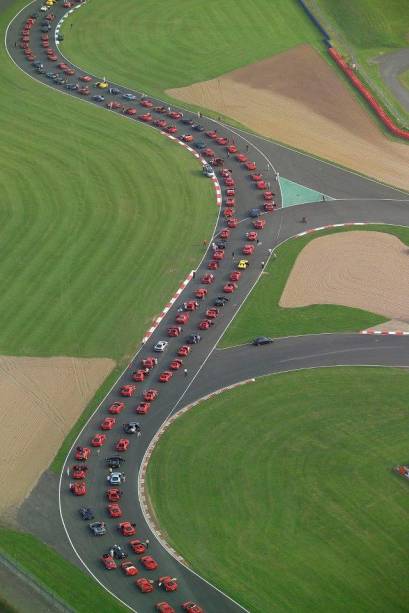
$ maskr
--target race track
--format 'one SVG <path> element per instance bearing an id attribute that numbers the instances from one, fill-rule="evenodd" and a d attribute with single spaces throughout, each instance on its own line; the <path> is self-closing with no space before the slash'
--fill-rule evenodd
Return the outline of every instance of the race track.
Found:
<path id="1" fill-rule="evenodd" d="M 167 338 L 167 328 L 174 323 L 177 310 L 184 301 L 193 298 L 202 276 L 209 271 L 207 266 L 211 253 L 198 265 L 196 273 L 145 344 L 140 347 L 126 370 L 84 428 L 74 445 L 88 445 L 92 436 L 100 430 L 100 423 L 107 414 L 107 407 L 115 401 L 124 400 L 127 408 L 118 416 L 116 428 L 107 433 L 107 441 L 99 454 L 94 451 L 88 463 L 87 494 L 83 499 L 70 494 L 67 470 L 75 462 L 71 451 L 61 474 L 60 491 L 61 535 L 65 531 L 76 554 L 93 577 L 131 609 L 141 613 L 153 611 L 156 602 L 166 600 L 179 611 L 181 602 L 191 599 L 202 605 L 208 613 L 227 613 L 244 609 L 182 564 L 163 547 L 149 528 L 138 499 L 138 473 L 146 450 L 151 440 L 171 413 L 188 403 L 227 385 L 260 375 L 312 367 L 343 365 L 374 365 L 409 366 L 409 345 L 406 337 L 379 337 L 354 334 L 333 334 L 279 339 L 273 345 L 257 348 L 250 345 L 215 351 L 218 341 L 257 281 L 268 258 L 268 250 L 303 231 L 326 225 L 349 223 L 382 223 L 408 225 L 409 195 L 307 155 L 206 118 L 200 118 L 181 108 L 185 118 L 190 116 L 208 130 L 213 129 L 235 143 L 253 161 L 262 172 L 269 166 L 269 176 L 279 209 L 265 214 L 266 226 L 260 233 L 261 243 L 250 257 L 250 266 L 242 275 L 237 288 L 211 328 L 201 333 L 203 341 L 193 347 L 184 364 L 188 370 L 186 378 L 180 370 L 167 385 L 158 382 L 158 374 L 166 369 L 189 334 L 196 331 L 204 312 L 222 292 L 233 264 L 232 251 L 238 256 L 245 242 L 244 234 L 253 228 L 248 215 L 249 209 L 263 205 L 262 192 L 256 189 L 245 167 L 231 156 L 227 162 L 236 183 L 236 216 L 241 222 L 231 233 L 224 258 L 198 310 L 192 313 L 179 338 Z M 120 570 L 107 572 L 98 558 L 116 541 L 125 546 L 127 541 L 116 529 L 118 521 L 107 516 L 105 495 L 107 471 L 104 458 L 114 454 L 114 444 L 122 435 L 121 424 L 136 417 L 134 407 L 140 402 L 142 392 L 151 386 L 161 391 L 148 415 L 140 416 L 143 430 L 142 438 L 132 438 L 123 469 L 128 478 L 121 486 L 123 519 L 136 522 L 138 539 L 150 539 L 149 551 L 159 563 L 158 572 L 140 571 L 139 575 L 155 579 L 161 574 L 178 577 L 179 591 L 167 595 L 157 587 L 152 594 L 140 594 L 131 579 L 123 576 Z M 11 60 L 32 78 L 86 103 L 102 106 L 88 97 L 82 97 L 36 72 L 16 43 L 27 17 L 42 5 L 34 1 L 15 17 L 7 30 L 6 43 Z M 280 209 L 281 201 L 275 171 L 284 177 L 330 196 L 335 200 Z M 160 363 L 143 383 L 139 383 L 134 398 L 122 399 L 118 392 L 120 386 L 131 383 L 131 372 L 140 367 L 140 361 L 152 354 L 152 346 L 162 338 L 170 341 L 164 354 L 157 354 Z M 97 517 L 107 522 L 109 533 L 100 539 L 91 536 L 86 523 L 79 519 L 78 510 L 83 504 L 97 511 Z M 30 32 L 30 46 L 37 57 L 43 59 L 46 70 L 51 71 L 62 59 L 57 48 L 58 62 L 49 62 L 41 45 L 38 20 Z M 57 18 L 51 22 L 50 41 L 54 41 L 54 29 L 67 11 L 60 1 L 52 10 Z M 222 157 L 226 157 L 225 147 L 201 133 L 194 140 L 204 140 Z M 141 92 L 133 92 L 138 98 L 132 103 L 140 114 L 147 111 L 140 106 Z M 105 110 L 119 114 L 118 120 L 137 121 L 136 116 L 124 116 L 120 110 Z M 174 121 L 180 135 L 190 130 L 179 121 Z M 219 217 L 216 233 L 227 226 L 222 213 Z M 104 104 L 119 98 L 104 92 Z M 72 84 L 84 73 L 77 68 Z M 152 99 L 154 106 L 161 106 L 163 102 Z M 151 109 L 154 119 L 163 117 Z M 299 223 L 304 215 L 308 222 Z M 102 80 L 94 75 L 93 81 Z"/>

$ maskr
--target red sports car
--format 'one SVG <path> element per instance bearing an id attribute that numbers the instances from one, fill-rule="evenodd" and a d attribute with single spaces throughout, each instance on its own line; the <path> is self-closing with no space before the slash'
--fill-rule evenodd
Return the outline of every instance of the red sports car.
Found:
<path id="1" fill-rule="evenodd" d="M 250 244 L 245 244 L 242 250 L 243 255 L 251 255 L 254 253 L 255 247 L 254 245 Z"/>
<path id="2" fill-rule="evenodd" d="M 217 270 L 219 267 L 219 262 L 215 261 L 216 260 L 211 260 L 208 264 L 208 269 L 213 270 Z"/>
<path id="3" fill-rule="evenodd" d="M 233 188 L 227 188 L 225 191 L 226 196 L 229 197 L 234 197 L 235 195 L 235 189 Z"/>
<path id="4" fill-rule="evenodd" d="M 88 467 L 84 465 L 74 465 L 72 468 L 71 473 L 71 477 L 74 479 L 84 479 L 86 476 L 86 472 L 87 474 Z"/>
<path id="5" fill-rule="evenodd" d="M 122 105 L 121 104 L 120 102 L 116 101 L 111 101 L 106 104 L 106 107 L 112 110 L 120 109 Z"/>
<path id="6" fill-rule="evenodd" d="M 122 516 L 122 511 L 118 503 L 109 503 L 107 509 L 110 516 L 110 517 L 114 518 L 118 518 Z"/>
<path id="7" fill-rule="evenodd" d="M 251 171 L 255 171 L 256 169 L 256 163 L 252 161 L 247 161 L 245 164 L 247 170 Z"/>
<path id="8" fill-rule="evenodd" d="M 224 217 L 227 219 L 230 217 L 232 217 L 234 214 L 234 209 L 232 208 L 225 208 L 223 212 Z"/>
<path id="9" fill-rule="evenodd" d="M 271 202 L 265 201 L 263 207 L 264 211 L 269 212 L 275 211 L 274 210 L 275 207 L 273 202 Z"/>
<path id="10" fill-rule="evenodd" d="M 235 282 L 239 281 L 239 280 L 241 276 L 241 272 L 239 271 L 233 271 L 232 273 L 231 271 L 229 278 L 231 282 Z"/>
<path id="11" fill-rule="evenodd" d="M 92 438 L 91 443 L 91 445 L 94 447 L 99 447 L 103 446 L 106 440 L 106 435 L 104 434 L 98 433 Z"/>
<path id="12" fill-rule="evenodd" d="M 217 308 L 213 307 L 206 310 L 206 317 L 209 319 L 214 319 L 219 315 L 219 311 Z"/>
<path id="13" fill-rule="evenodd" d="M 79 482 L 71 483 L 70 486 L 70 490 L 73 494 L 77 496 L 81 496 L 85 495 L 87 491 L 86 484 L 83 480 Z"/>
<path id="14" fill-rule="evenodd" d="M 119 530 L 121 531 L 122 535 L 127 537 L 132 536 L 136 534 L 136 527 L 135 529 L 136 524 L 128 521 L 124 521 L 126 522 L 121 522 L 119 525 Z"/>
<path id="15" fill-rule="evenodd" d="M 227 240 L 230 236 L 230 230 L 228 229 L 223 229 L 219 234 L 219 235 L 222 240 Z"/>
<path id="16" fill-rule="evenodd" d="M 164 106 L 156 106 L 154 109 L 155 112 L 163 114 L 167 112 L 167 108 Z"/>
<path id="17" fill-rule="evenodd" d="M 146 374 L 145 370 L 139 369 L 132 373 L 132 379 L 137 382 L 143 382 L 147 373 Z"/>
<path id="18" fill-rule="evenodd" d="M 239 222 L 239 219 L 234 217 L 230 217 L 232 218 L 229 218 L 227 224 L 229 228 L 236 228 Z"/>
<path id="19" fill-rule="evenodd" d="M 190 346 L 186 345 L 182 345 L 178 350 L 177 355 L 181 357 L 185 357 L 189 355 L 191 349 Z"/>
<path id="20" fill-rule="evenodd" d="M 91 454 L 91 449 L 87 447 L 77 446 L 75 452 L 75 459 L 79 461 L 87 461 L 89 458 Z"/>
<path id="21" fill-rule="evenodd" d="M 253 221 L 253 227 L 259 230 L 263 229 L 265 227 L 266 223 L 265 219 L 259 218 Z"/>
<path id="22" fill-rule="evenodd" d="M 129 543 L 132 549 L 136 554 L 140 554 L 144 553 L 146 549 L 146 545 L 141 540 L 137 539 L 130 541 Z"/>
<path id="23" fill-rule="evenodd" d="M 237 288 L 237 284 L 230 282 L 224 285 L 223 291 L 226 293 L 233 293 Z"/>
<path id="24" fill-rule="evenodd" d="M 172 370 L 178 370 L 182 367 L 183 363 L 180 359 L 174 359 L 170 364 L 169 368 Z"/>
<path id="25" fill-rule="evenodd" d="M 163 588 L 165 591 L 170 592 L 176 591 L 178 588 L 178 583 L 176 578 L 168 576 L 163 576 L 158 578 L 158 586 Z"/>
<path id="26" fill-rule="evenodd" d="M 117 443 L 116 442 L 115 450 L 119 452 L 126 452 L 129 447 L 129 440 L 124 438 L 120 438 L 122 439 L 119 439 Z"/>
<path id="27" fill-rule="evenodd" d="M 64 69 L 64 73 L 69 76 L 71 76 L 75 75 L 75 70 L 73 68 L 67 67 L 69 68 Z"/>
<path id="28" fill-rule="evenodd" d="M 148 570 L 155 570 L 158 568 L 158 564 L 151 555 L 147 555 L 140 558 L 140 561 L 144 568 Z"/>
<path id="29" fill-rule="evenodd" d="M 152 368 L 156 366 L 158 362 L 157 358 L 150 356 L 142 360 L 141 365 L 142 363 L 142 367 L 151 369 Z"/>
<path id="30" fill-rule="evenodd" d="M 185 142 L 192 142 L 193 140 L 193 136 L 190 134 L 186 134 L 182 135 L 182 141 Z"/>
<path id="31" fill-rule="evenodd" d="M 179 336 L 182 330 L 183 329 L 179 326 L 173 326 L 169 328 L 168 329 L 168 336 L 171 337 L 175 337 Z"/>
<path id="32" fill-rule="evenodd" d="M 226 147 L 227 151 L 231 154 L 237 153 L 238 149 L 236 145 L 233 144 Z"/>
<path id="33" fill-rule="evenodd" d="M 139 571 L 138 570 L 134 564 L 134 563 L 129 560 L 125 560 L 121 562 L 121 568 L 125 574 L 125 575 L 129 576 L 133 576 L 137 575 Z"/>
<path id="34" fill-rule="evenodd" d="M 215 155 L 214 151 L 210 148 L 206 148 L 202 150 L 202 155 L 209 158 L 213 158 Z"/>
<path id="35" fill-rule="evenodd" d="M 222 249 L 217 249 L 214 251 L 212 256 L 214 260 L 218 260 L 219 261 L 223 259 L 224 259 L 225 253 L 226 252 Z"/>
<path id="36" fill-rule="evenodd" d="M 141 99 L 140 104 L 142 106 L 146 108 L 151 108 L 153 107 L 153 103 L 152 100 L 144 98 L 145 99 Z"/>
<path id="37" fill-rule="evenodd" d="M 225 178 L 224 179 L 224 185 L 228 187 L 232 187 L 236 184 L 235 183 L 234 179 L 230 176 Z"/>
<path id="38" fill-rule="evenodd" d="M 188 312 L 184 312 L 186 313 L 179 313 L 176 317 L 176 323 L 183 325 L 185 325 L 189 320 L 190 316 Z"/>
<path id="39" fill-rule="evenodd" d="M 214 139 L 218 138 L 218 135 L 216 131 L 212 130 L 205 132 L 206 136 L 207 136 L 212 139 Z"/>
<path id="40" fill-rule="evenodd" d="M 265 191 L 263 195 L 263 197 L 265 201 L 269 201 L 273 200 L 274 193 L 270 191 Z"/>
<path id="41" fill-rule="evenodd" d="M 115 417 L 106 417 L 101 424 L 101 429 L 104 430 L 111 430 L 115 425 L 116 421 Z"/>
<path id="42" fill-rule="evenodd" d="M 172 125 L 169 125 L 165 130 L 167 133 L 172 134 L 176 133 L 177 131 L 177 127 Z"/>
<path id="43" fill-rule="evenodd" d="M 259 180 L 256 185 L 257 189 L 261 190 L 265 190 L 267 187 L 267 183 L 263 180 Z"/>
<path id="44" fill-rule="evenodd" d="M 47 48 L 49 45 L 49 41 L 43 41 L 42 40 L 41 45 L 43 48 Z M 23 37 L 23 42 L 29 42 L 29 37 Z"/>
<path id="45" fill-rule="evenodd" d="M 202 299 L 207 295 L 208 291 L 206 288 L 198 288 L 195 293 L 195 297 L 199 299 Z"/>
<path id="46" fill-rule="evenodd" d="M 125 114 L 132 116 L 137 114 L 137 109 L 134 107 L 130 107 L 125 110 Z"/>
<path id="47" fill-rule="evenodd" d="M 188 613 L 205 613 L 203 608 L 198 605 L 192 601 L 187 601 L 182 604 L 182 609 Z"/>
<path id="48" fill-rule="evenodd" d="M 170 111 L 168 114 L 168 115 L 171 119 L 178 120 L 182 118 L 182 113 L 175 111 Z"/>
<path id="49" fill-rule="evenodd" d="M 173 375 L 174 374 L 170 371 L 165 371 L 161 373 L 159 377 L 159 382 L 165 383 L 169 382 Z"/>
<path id="50" fill-rule="evenodd" d="M 162 119 L 158 119 L 153 122 L 153 125 L 162 129 L 166 128 L 167 127 L 167 123 L 166 120 Z"/>
<path id="51" fill-rule="evenodd" d="M 106 493 L 109 502 L 118 502 L 123 494 L 122 490 L 118 488 L 109 488 Z"/>
<path id="52" fill-rule="evenodd" d="M 87 83 L 92 81 L 92 77 L 88 75 L 84 75 L 79 77 L 79 80 L 86 82 L 87 82 Z"/>
<path id="53" fill-rule="evenodd" d="M 49 54 L 48 56 L 48 60 L 51 61 L 57 61 L 58 59 L 57 55 L 54 52 L 53 54 Z"/>
<path id="54" fill-rule="evenodd" d="M 151 406 L 149 402 L 141 402 L 136 408 L 136 413 L 141 414 L 147 414 L 149 411 Z"/>
<path id="55" fill-rule="evenodd" d="M 63 62 L 62 62 L 58 64 L 58 68 L 62 70 L 64 70 L 68 68 L 68 66 Z"/>
<path id="56" fill-rule="evenodd" d="M 139 116 L 138 115 L 138 119 L 144 122 L 149 122 L 153 121 L 153 117 L 151 113 L 146 113 Z"/>
<path id="57" fill-rule="evenodd" d="M 159 392 L 157 390 L 153 389 L 148 389 L 143 393 L 143 397 L 146 402 L 151 402 L 155 400 L 158 396 Z"/>
<path id="58" fill-rule="evenodd" d="M 125 405 L 123 402 L 115 402 L 108 408 L 108 412 L 111 414 L 119 414 L 124 409 Z"/>
<path id="59" fill-rule="evenodd" d="M 176 613 L 176 610 L 168 603 L 164 601 L 160 602 L 155 605 L 156 610 L 160 613 Z"/>
<path id="60" fill-rule="evenodd" d="M 250 175 L 250 179 L 254 182 L 257 182 L 261 180 L 262 178 L 262 174 L 259 172 L 255 172 Z"/>
<path id="61" fill-rule="evenodd" d="M 121 387 L 119 391 L 120 395 L 126 397 L 131 397 L 135 393 L 136 387 L 135 385 L 125 385 Z"/>
<path id="62" fill-rule="evenodd" d="M 201 279 L 201 283 L 208 284 L 206 285 L 211 284 L 213 283 L 215 278 L 213 274 L 209 273 L 206 273 Z"/>
<path id="63" fill-rule="evenodd" d="M 226 146 L 228 142 L 227 138 L 223 137 L 219 137 L 216 139 L 216 143 L 219 145 Z"/>
<path id="64" fill-rule="evenodd" d="M 238 153 L 236 156 L 236 160 L 241 163 L 245 163 L 247 161 L 247 157 L 242 153 Z"/>
<path id="65" fill-rule="evenodd" d="M 231 176 L 231 172 L 230 170 L 226 168 L 222 168 L 220 172 L 220 176 L 224 178 L 226 178 Z"/>
<path id="66" fill-rule="evenodd" d="M 199 322 L 198 327 L 199 330 L 206 330 L 210 328 L 213 323 L 213 322 L 206 319 Z"/>
<path id="67" fill-rule="evenodd" d="M 135 581 L 135 583 L 142 593 L 149 593 L 154 591 L 153 581 L 145 578 L 141 578 Z"/>
<path id="68" fill-rule="evenodd" d="M 257 232 L 253 231 L 249 231 L 251 232 L 247 232 L 246 235 L 247 240 L 252 241 L 256 241 L 258 237 L 258 236 Z"/>
<path id="69" fill-rule="evenodd" d="M 190 300 L 185 303 L 184 302 L 184 306 L 185 310 L 189 311 L 193 311 L 197 309 L 199 307 L 199 303 L 195 300 Z"/>
<path id="70" fill-rule="evenodd" d="M 101 557 L 101 560 L 103 564 L 107 570 L 112 570 L 117 568 L 117 566 L 113 558 L 110 554 L 106 553 Z"/>
<path id="71" fill-rule="evenodd" d="M 225 202 L 225 205 L 229 207 L 234 207 L 235 205 L 235 198 L 233 197 L 228 197 Z"/>

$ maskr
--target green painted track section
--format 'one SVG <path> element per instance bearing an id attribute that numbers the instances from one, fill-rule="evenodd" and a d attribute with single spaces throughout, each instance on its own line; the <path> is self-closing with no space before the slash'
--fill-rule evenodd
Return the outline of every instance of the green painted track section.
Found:
<path id="1" fill-rule="evenodd" d="M 326 201 L 333 200 L 333 198 L 327 195 L 280 176 L 279 181 L 282 197 L 282 206 L 285 207 L 301 204 L 319 202 L 325 199 Z"/>
<path id="2" fill-rule="evenodd" d="M 407 439 L 409 376 L 405 370 L 374 368 L 331 368 L 271 376 L 216 397 L 179 418 L 163 435 L 150 463 L 147 476 L 150 498 L 162 529 L 171 543 L 197 571 L 236 599 L 253 613 L 344 613 L 348 611 L 370 613 L 407 611 L 407 592 L 404 580 L 409 562 L 407 540 L 409 483 L 391 473 L 391 466 L 409 460 Z"/>

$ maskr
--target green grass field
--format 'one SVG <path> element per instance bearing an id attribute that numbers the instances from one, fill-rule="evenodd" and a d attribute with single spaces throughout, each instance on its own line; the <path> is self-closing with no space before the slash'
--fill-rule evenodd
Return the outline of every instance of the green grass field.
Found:
<path id="1" fill-rule="evenodd" d="M 197 571 L 255 613 L 264 611 L 325 613 L 407 611 L 407 592 L 404 579 L 409 561 L 407 538 L 409 484 L 392 473 L 391 466 L 408 460 L 409 376 L 405 370 L 374 368 L 332 368 L 271 376 L 218 396 L 194 409 L 181 418 L 165 433 L 153 455 L 147 476 L 150 497 L 162 529 L 172 544 Z"/>
<path id="2" fill-rule="evenodd" d="M 210 235 L 217 213 L 212 185 L 203 178 L 197 160 L 151 129 L 62 95 L 31 81 L 13 66 L 2 48 L 0 55 L 3 92 L 0 102 L 0 183 L 3 189 L 0 223 L 3 248 L 0 269 L 3 290 L 0 305 L 0 354 L 44 356 L 61 355 L 111 357 L 121 362 L 133 352 L 146 329 L 185 276 L 201 258 L 203 239 Z M 9 17 L 22 2 L 17 2 L 13 11 L 2 14 L 0 26 L 3 31 Z M 169 257 L 176 244 L 177 257 Z M 184 238 L 180 240 L 181 225 Z"/>
<path id="3" fill-rule="evenodd" d="M 362 227 L 354 227 L 321 232 L 295 239 L 291 239 L 276 250 L 277 258 L 271 259 L 262 277 L 221 340 L 221 346 L 225 347 L 247 342 L 256 336 L 265 335 L 278 337 L 329 332 L 344 332 L 359 331 L 386 321 L 385 317 L 359 309 L 333 305 L 317 305 L 295 308 L 283 308 L 279 306 L 279 301 L 297 256 L 308 243 L 321 236 L 340 232 L 363 231 Z M 366 230 L 391 233 L 404 243 L 409 246 L 409 228 L 373 224 L 366 226 Z"/>
<path id="4" fill-rule="evenodd" d="M 400 0 L 390 0 L 386 3 L 382 0 L 342 0 L 316 0 L 307 2 L 311 9 L 315 12 L 317 5 L 320 12 L 316 13 L 328 30 L 336 45 L 362 68 L 383 94 L 399 123 L 409 124 L 409 113 L 403 109 L 383 81 L 377 63 L 373 62 L 374 58 L 382 54 L 395 51 L 408 45 L 408 34 L 407 25 L 409 18 L 409 4 Z M 363 80 L 369 84 L 368 79 Z"/>
<path id="5" fill-rule="evenodd" d="M 122 606 L 94 581 L 72 564 L 66 561 L 52 549 L 31 535 L 15 531 L 0 529 L 0 552 L 21 567 L 43 586 L 78 613 L 89 613 L 89 611 L 100 611 L 104 613 L 119 613 L 129 610 Z"/>
<path id="6" fill-rule="evenodd" d="M 121 0 L 120 8 L 109 0 L 93 1 L 69 18 L 74 27 L 65 24 L 66 39 L 62 46 L 63 53 L 74 62 L 90 71 L 122 84 L 144 90 L 152 94 L 161 95 L 167 88 L 178 87 L 213 78 L 224 73 L 271 56 L 305 42 L 313 44 L 322 51 L 320 43 L 321 37 L 294 0 L 223 0 L 222 6 L 219 0 L 209 0 L 202 4 L 195 0 L 175 0 L 169 3 L 158 0 Z M 110 41 L 109 54 L 106 45 L 106 40 Z"/>

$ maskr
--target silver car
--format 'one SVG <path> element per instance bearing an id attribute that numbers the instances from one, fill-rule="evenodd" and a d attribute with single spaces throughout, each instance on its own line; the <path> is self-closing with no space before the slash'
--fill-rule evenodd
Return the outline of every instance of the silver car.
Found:
<path id="1" fill-rule="evenodd" d="M 159 341 L 154 345 L 153 350 L 156 352 L 164 352 L 168 345 L 168 341 L 160 340 L 162 341 Z"/>

